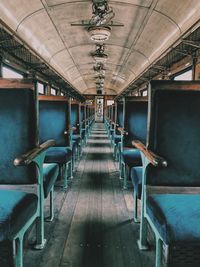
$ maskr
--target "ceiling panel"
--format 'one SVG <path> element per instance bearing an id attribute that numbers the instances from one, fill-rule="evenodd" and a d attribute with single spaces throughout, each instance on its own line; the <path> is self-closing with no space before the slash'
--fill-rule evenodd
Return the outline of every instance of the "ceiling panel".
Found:
<path id="1" fill-rule="evenodd" d="M 88 32 L 88 25 L 71 26 L 72 23 L 88 23 L 92 16 L 92 0 L 36 0 L 32 1 L 22 0 L 0 0 L 0 18 L 10 27 L 47 62 L 77 89 L 81 92 L 89 90 L 95 92 L 95 71 L 93 70 L 94 60 L 90 53 L 95 51 L 96 47 L 94 43 L 90 40 L 90 36 Z M 110 39 L 105 44 L 105 51 L 108 55 L 108 59 L 105 65 L 105 92 L 109 92 L 113 90 L 119 93 L 122 91 L 142 73 L 152 63 L 190 27 L 199 20 L 200 8 L 200 0 L 159 0 L 110 0 L 108 3 L 113 10 L 115 14 L 112 22 L 123 24 L 123 27 L 112 27 Z"/>

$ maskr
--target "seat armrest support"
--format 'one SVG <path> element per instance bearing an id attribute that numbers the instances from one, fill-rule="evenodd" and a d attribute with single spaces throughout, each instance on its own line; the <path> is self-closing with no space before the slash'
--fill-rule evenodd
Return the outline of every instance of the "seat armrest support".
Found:
<path id="1" fill-rule="evenodd" d="M 117 129 L 120 133 L 122 135 L 128 135 L 128 131 L 127 133 L 124 129 L 125 128 L 119 127 Z"/>
<path id="2" fill-rule="evenodd" d="M 164 158 L 160 156 L 155 154 L 155 153 L 150 150 L 148 150 L 144 144 L 138 140 L 133 140 L 132 143 L 132 145 L 136 148 L 140 150 L 153 166 L 158 167 L 167 167 L 167 162 Z"/>
<path id="3" fill-rule="evenodd" d="M 42 153 L 50 147 L 54 146 L 57 143 L 53 140 L 48 140 L 37 147 L 18 157 L 14 160 L 14 165 L 17 166 L 22 166 L 27 165 L 34 161 L 35 157 L 36 158 Z"/>

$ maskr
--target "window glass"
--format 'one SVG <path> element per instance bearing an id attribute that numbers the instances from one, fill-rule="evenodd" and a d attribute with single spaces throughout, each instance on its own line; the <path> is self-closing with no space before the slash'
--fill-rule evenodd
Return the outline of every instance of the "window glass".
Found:
<path id="1" fill-rule="evenodd" d="M 44 86 L 45 85 L 39 82 L 38 83 L 38 93 L 41 94 L 45 94 Z"/>
<path id="2" fill-rule="evenodd" d="M 51 89 L 51 95 L 56 95 L 56 89 L 52 88 Z"/>
<path id="3" fill-rule="evenodd" d="M 176 76 L 175 76 L 174 80 L 192 80 L 192 70 L 191 69 L 183 73 Z"/>
<path id="4" fill-rule="evenodd" d="M 2 74 L 3 78 L 24 78 L 22 77 L 24 76 L 10 68 L 3 66 L 2 69 Z"/>
<path id="5" fill-rule="evenodd" d="M 142 91 L 142 96 L 147 96 L 147 90 L 143 90 L 145 91 Z"/>
<path id="6" fill-rule="evenodd" d="M 114 104 L 114 100 L 107 100 L 107 106 Z"/>

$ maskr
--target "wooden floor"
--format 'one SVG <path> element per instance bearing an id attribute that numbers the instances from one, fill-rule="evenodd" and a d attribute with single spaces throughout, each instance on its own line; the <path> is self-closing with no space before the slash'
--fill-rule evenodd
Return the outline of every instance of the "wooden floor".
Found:
<path id="1" fill-rule="evenodd" d="M 79 163 L 73 180 L 67 192 L 63 191 L 62 188 L 57 187 L 55 196 L 56 212 L 54 223 L 45 223 L 45 234 L 48 239 L 46 247 L 41 251 L 34 251 L 29 248 L 34 240 L 34 234 L 32 234 L 33 239 L 29 240 L 28 247 L 25 251 L 24 264 L 25 267 L 116 267 L 154 267 L 154 251 L 140 252 L 137 247 L 137 242 L 139 231 L 139 225 L 134 223 L 132 219 L 133 202 L 131 189 L 126 191 L 122 190 L 119 178 L 119 174 L 116 164 L 113 160 L 111 147 L 103 123 L 96 123 L 93 127 L 90 137 L 84 151 L 82 158 Z"/>

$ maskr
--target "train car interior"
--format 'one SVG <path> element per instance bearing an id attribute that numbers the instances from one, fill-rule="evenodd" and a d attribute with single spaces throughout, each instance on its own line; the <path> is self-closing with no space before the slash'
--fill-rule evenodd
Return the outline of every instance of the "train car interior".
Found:
<path id="1" fill-rule="evenodd" d="M 27 0 L 0 0 L 0 267 L 200 267 L 200 81 L 200 0 Z"/>

